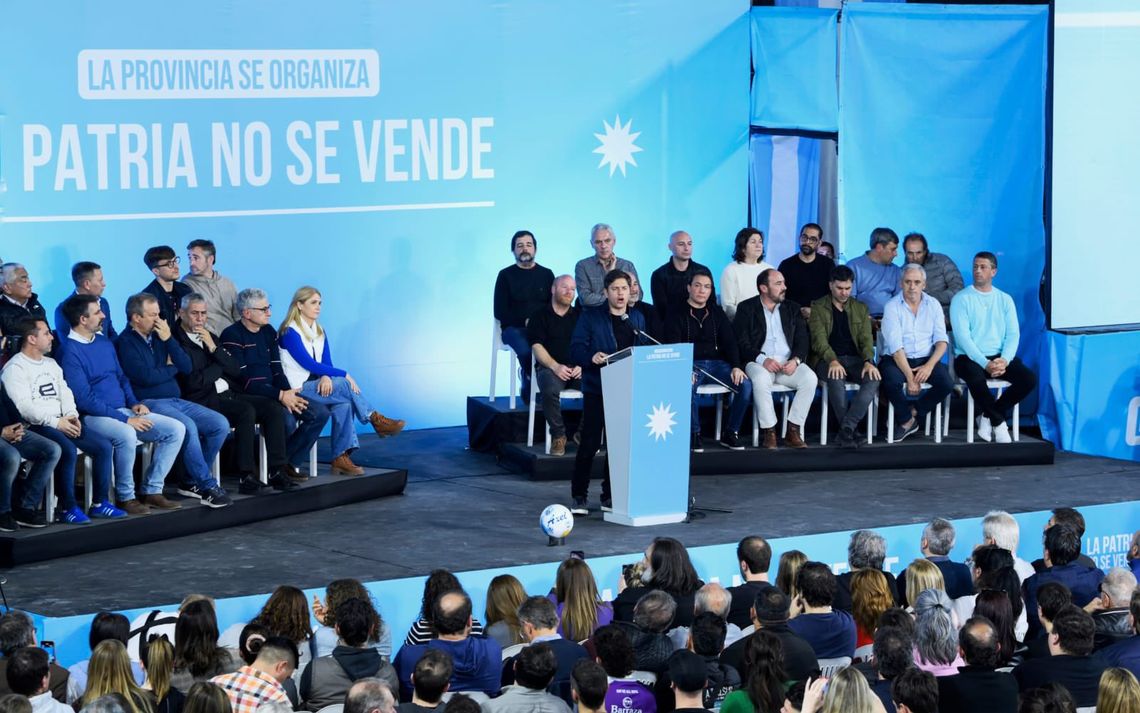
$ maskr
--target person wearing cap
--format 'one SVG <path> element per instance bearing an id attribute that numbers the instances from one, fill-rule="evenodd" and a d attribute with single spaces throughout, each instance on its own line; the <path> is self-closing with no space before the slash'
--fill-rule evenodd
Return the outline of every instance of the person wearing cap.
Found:
<path id="1" fill-rule="evenodd" d="M 704 700 L 707 679 L 707 669 L 704 659 L 693 652 L 683 649 L 673 653 L 668 662 L 668 673 L 676 703 L 675 713 L 684 713 L 709 710 L 705 707 Z"/>
<path id="2" fill-rule="evenodd" d="M 778 588 L 770 587 L 757 595 L 750 613 L 755 631 L 766 630 L 780 638 L 784 657 L 783 664 L 788 680 L 802 680 L 814 674 L 818 668 L 816 656 L 810 644 L 788 627 L 789 613 L 791 602 L 788 596 Z M 742 671 L 743 659 L 750 637 L 745 637 L 726 648 L 720 658 L 721 663 Z"/>

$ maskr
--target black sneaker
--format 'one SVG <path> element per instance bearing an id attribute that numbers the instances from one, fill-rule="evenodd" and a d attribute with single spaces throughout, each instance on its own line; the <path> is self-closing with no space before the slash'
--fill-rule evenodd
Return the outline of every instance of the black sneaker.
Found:
<path id="1" fill-rule="evenodd" d="M 858 445 L 853 432 L 849 429 L 843 428 L 840 431 L 836 439 L 836 446 L 841 449 L 852 450 L 856 449 Z"/>
<path id="2" fill-rule="evenodd" d="M 895 440 L 895 442 L 899 442 L 916 433 L 920 430 L 918 419 L 913 419 L 913 425 L 909 427 L 899 426 Z"/>
<path id="3" fill-rule="evenodd" d="M 5 532 L 10 532 L 17 531 L 19 527 L 11 512 L 7 512 L 3 513 L 0 513 L 0 531 Z"/>
<path id="4" fill-rule="evenodd" d="M 293 491 L 301 487 L 298 483 L 283 473 L 279 472 L 272 475 L 269 480 L 269 485 L 275 490 L 285 492 Z"/>
<path id="5" fill-rule="evenodd" d="M 570 509 L 571 515 L 588 515 L 589 513 L 586 497 L 573 497 L 573 503 Z"/>
<path id="6" fill-rule="evenodd" d="M 691 452 L 702 453 L 704 452 L 704 447 L 703 440 L 699 432 L 697 432 L 692 434 L 691 439 Z"/>
<path id="7" fill-rule="evenodd" d="M 200 500 L 204 498 L 208 491 L 199 485 L 195 484 L 184 484 L 177 487 L 175 491 L 180 495 L 190 498 L 195 498 Z"/>
<path id="8" fill-rule="evenodd" d="M 12 516 L 17 523 L 22 526 L 32 528 L 42 528 L 46 526 L 46 517 L 44 513 L 24 508 L 14 508 L 12 511 Z"/>
<path id="9" fill-rule="evenodd" d="M 232 500 L 222 487 L 216 487 L 205 492 L 201 499 L 203 505 L 212 508 L 222 508 L 232 504 Z"/>
<path id="10" fill-rule="evenodd" d="M 743 450 L 746 448 L 740 442 L 738 434 L 732 431 L 723 432 L 720 442 L 723 446 L 731 450 Z"/>
<path id="11" fill-rule="evenodd" d="M 255 495 L 270 487 L 268 484 L 263 483 L 256 477 L 252 475 L 246 475 L 239 480 L 238 492 L 243 495 Z"/>
<path id="12" fill-rule="evenodd" d="M 604 512 L 613 512 L 612 498 L 601 498 L 601 510 Z"/>

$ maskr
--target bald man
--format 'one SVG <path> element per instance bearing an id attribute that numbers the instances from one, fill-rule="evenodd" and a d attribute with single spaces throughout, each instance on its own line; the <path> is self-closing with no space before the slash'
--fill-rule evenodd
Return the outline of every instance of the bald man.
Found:
<path id="1" fill-rule="evenodd" d="M 698 272 L 712 273 L 707 267 L 692 260 L 693 248 L 693 240 L 690 234 L 680 229 L 671 234 L 667 246 L 672 256 L 667 262 L 652 273 L 650 287 L 652 301 L 660 319 L 664 322 L 668 322 L 672 316 L 685 309 L 689 297 L 688 290 L 691 275 Z M 717 302 L 715 287 L 709 298 L 713 303 Z"/>
<path id="2" fill-rule="evenodd" d="M 550 301 L 530 318 L 527 325 L 527 335 L 536 363 L 536 376 L 541 400 L 543 415 L 549 427 L 552 440 L 551 455 L 564 456 L 567 440 L 560 404 L 560 392 L 569 389 L 581 390 L 581 367 L 573 364 L 570 357 L 570 342 L 578 317 L 578 310 L 573 307 L 576 289 L 575 279 L 569 275 L 560 275 L 552 284 Z"/>

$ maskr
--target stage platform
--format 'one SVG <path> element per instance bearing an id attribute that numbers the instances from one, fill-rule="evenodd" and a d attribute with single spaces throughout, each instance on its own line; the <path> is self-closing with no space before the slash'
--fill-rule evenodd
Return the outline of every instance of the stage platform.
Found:
<path id="1" fill-rule="evenodd" d="M 952 419 L 950 434 L 938 443 L 920 432 L 901 442 L 887 445 L 883 426 L 871 445 L 862 440 L 857 450 L 836 449 L 833 439 L 826 447 L 819 444 L 818 432 L 810 427 L 819 423 L 818 413 L 809 415 L 806 438 L 809 448 L 765 450 L 751 447 L 751 432 L 740 434 L 747 447 L 741 451 L 728 450 L 714 440 L 711 420 L 715 415 L 711 409 L 702 409 L 702 416 L 710 422 L 703 425 L 705 452 L 691 454 L 690 471 L 693 476 L 804 472 L 835 470 L 872 470 L 918 468 L 992 467 L 1023 465 L 1050 465 L 1055 461 L 1052 443 L 1030 436 L 1024 428 L 1019 442 L 1009 444 L 967 443 L 964 419 Z M 534 480 L 570 480 L 573 471 L 575 447 L 571 440 L 566 455 L 559 457 L 546 455 L 541 410 L 536 415 L 534 446 L 526 446 L 527 409 L 520 399 L 512 411 L 505 396 L 490 402 L 484 397 L 468 397 L 469 446 L 497 453 L 503 465 Z M 566 411 L 570 433 L 576 425 L 578 411 Z M 594 461 L 592 476 L 602 476 L 602 458 Z"/>
<path id="2" fill-rule="evenodd" d="M 361 437 L 361 448 L 353 457 L 360 465 L 407 470 L 408 488 L 398 497 L 387 497 L 133 546 L 18 566 L 3 572 L 8 602 L 52 617 L 177 602 L 188 592 L 199 591 L 222 597 L 266 593 L 280 584 L 321 588 L 334 579 L 349 576 L 369 581 L 422 576 L 437 566 L 462 571 L 556 561 L 579 549 L 591 557 L 639 552 L 655 535 L 674 536 L 693 546 L 736 542 L 744 533 L 782 537 L 929 521 L 932 516 L 975 517 L 997 507 L 1014 513 L 1135 500 L 1140 488 L 1140 464 L 1057 452 L 1054 465 L 866 470 L 835 469 L 812 472 L 759 473 L 692 478 L 690 491 L 700 505 L 732 510 L 689 523 L 634 529 L 605 523 L 597 510 L 579 520 L 565 546 L 549 547 L 538 527 L 538 515 L 547 504 L 568 501 L 569 484 L 531 480 L 504 467 L 496 455 L 468 449 L 466 427 L 405 432 L 394 438 Z M 597 508 L 597 482 L 590 487 L 591 506 Z"/>
<path id="3" fill-rule="evenodd" d="M 407 472 L 403 470 L 369 468 L 363 476 L 330 475 L 327 464 L 320 464 L 317 477 L 304 481 L 295 491 L 281 492 L 267 489 L 257 496 L 238 495 L 237 481 L 223 480 L 234 504 L 224 508 L 208 508 L 195 499 L 178 496 L 168 489 L 168 498 L 183 505 L 182 509 L 166 511 L 152 509 L 151 514 L 114 520 L 93 520 L 91 524 L 81 526 L 57 524 L 38 529 L 20 527 L 19 531 L 0 533 L 0 566 L 9 567 L 67 556 L 80 555 L 173 538 L 183 537 L 276 518 L 281 518 L 402 493 L 407 483 Z"/>

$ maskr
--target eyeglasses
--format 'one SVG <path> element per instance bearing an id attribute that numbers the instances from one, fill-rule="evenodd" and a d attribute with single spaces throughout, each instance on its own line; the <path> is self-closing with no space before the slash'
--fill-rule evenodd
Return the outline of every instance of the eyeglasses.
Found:
<path id="1" fill-rule="evenodd" d="M 175 257 L 165 262 L 156 264 L 155 267 L 160 268 L 166 268 L 180 264 L 180 257 Z"/>
<path id="2" fill-rule="evenodd" d="M 262 307 L 247 307 L 247 309 L 262 312 L 268 314 L 271 309 L 271 305 L 267 304 L 266 306 Z"/>

